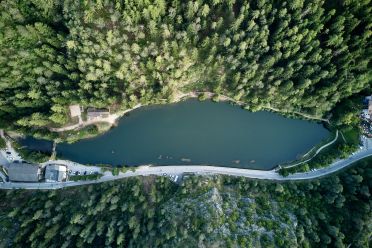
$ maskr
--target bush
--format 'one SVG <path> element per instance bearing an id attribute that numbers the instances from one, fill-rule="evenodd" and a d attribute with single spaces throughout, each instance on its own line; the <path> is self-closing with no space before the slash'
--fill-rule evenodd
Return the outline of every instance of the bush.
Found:
<path id="1" fill-rule="evenodd" d="M 114 176 L 118 176 L 120 171 L 121 170 L 117 167 L 114 167 L 111 171 L 112 175 Z"/>
<path id="2" fill-rule="evenodd" d="M 96 180 L 102 177 L 104 175 L 102 174 L 92 174 L 88 175 L 74 175 L 69 177 L 70 180 L 73 181 L 81 181 Z"/>
<path id="3" fill-rule="evenodd" d="M 61 133 L 62 139 L 62 140 L 66 141 L 69 143 L 73 143 L 78 141 L 82 139 L 89 138 L 96 136 L 101 133 L 95 125 L 89 125 L 91 126 L 87 126 L 79 130 L 70 131 L 64 132 L 62 135 Z"/>
<path id="4" fill-rule="evenodd" d="M 36 163 L 42 163 L 47 161 L 50 159 L 51 153 L 39 151 L 34 151 L 26 149 L 21 147 L 19 143 L 15 142 L 13 142 L 12 145 L 14 149 L 18 152 L 23 159 L 29 162 Z"/>

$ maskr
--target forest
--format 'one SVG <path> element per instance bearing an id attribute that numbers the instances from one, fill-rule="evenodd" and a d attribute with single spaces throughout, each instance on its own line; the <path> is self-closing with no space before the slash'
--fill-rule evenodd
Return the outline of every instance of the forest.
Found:
<path id="1" fill-rule="evenodd" d="M 146 104 L 172 102 L 179 94 L 195 91 L 208 91 L 229 96 L 245 103 L 247 109 L 255 111 L 272 107 L 289 111 L 298 111 L 318 116 L 325 116 L 342 100 L 371 87 L 371 0 L 345 0 L 341 1 L 323 0 L 200 0 L 193 1 L 167 0 L 16 0 L 2 0 L 0 4 L 0 128 L 25 132 L 48 133 L 48 128 L 62 126 L 70 122 L 67 108 L 71 104 L 79 104 L 85 107 L 111 107 L 115 109 L 126 109 L 138 103 Z"/>
<path id="2" fill-rule="evenodd" d="M 315 180 L 296 182 L 280 182 L 249 179 L 240 177 L 214 176 L 205 177 L 188 175 L 184 176 L 182 183 L 176 184 L 165 177 L 139 177 L 93 185 L 47 191 L 16 190 L 0 191 L 0 247 L 60 247 L 64 248 L 71 247 L 251 247 L 257 248 L 284 247 L 343 247 L 364 248 L 369 246 L 372 222 L 371 200 L 372 174 L 372 159 L 361 162 L 337 174 Z"/>
<path id="3" fill-rule="evenodd" d="M 325 118 L 331 113 L 337 126 L 357 125 L 355 107 L 347 115 L 348 99 L 372 87 L 371 52 L 372 5 L 370 0 L 89 0 L 1 0 L 0 5 L 0 128 L 25 133 L 30 133 L 55 139 L 58 135 L 50 133 L 50 128 L 63 126 L 70 123 L 69 105 L 78 103 L 82 106 L 123 110 L 137 105 L 172 102 L 183 93 L 208 91 L 244 102 L 244 108 L 254 111 L 276 108 L 287 112 L 294 111 Z M 48 191 L 0 190 L 0 247 L 52 247 L 250 247 L 255 248 L 286 247 L 368 247 L 371 242 L 372 213 L 371 209 L 372 163 L 370 158 L 336 174 L 315 180 L 296 182 L 277 182 L 233 177 L 184 175 L 182 183 L 176 184 L 165 177 L 137 177 L 94 185 Z M 78 137 L 98 132 L 97 127 L 88 127 L 80 132 L 71 131 L 62 135 Z M 5 143 L 0 139 L 0 148 Z"/>

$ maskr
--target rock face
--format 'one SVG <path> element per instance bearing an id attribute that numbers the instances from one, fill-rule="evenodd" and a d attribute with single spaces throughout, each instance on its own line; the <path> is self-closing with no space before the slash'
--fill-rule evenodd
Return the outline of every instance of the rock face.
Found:
<path id="1" fill-rule="evenodd" d="M 264 242 L 273 242 L 275 237 L 279 236 L 288 241 L 292 248 L 297 246 L 295 232 L 297 224 L 297 219 L 290 211 L 279 208 L 277 202 L 270 200 L 264 203 L 268 205 L 266 209 L 261 208 L 262 200 L 247 196 L 240 195 L 235 192 L 230 187 L 218 187 L 214 186 L 207 189 L 196 196 L 191 198 L 177 197 L 170 199 L 163 207 L 165 215 L 161 225 L 167 226 L 170 223 L 182 223 L 182 227 L 176 226 L 184 229 L 185 237 L 187 236 L 187 245 L 191 247 L 225 247 L 229 240 L 241 240 L 249 247 L 265 247 Z M 169 246 L 175 245 L 179 245 L 177 239 L 169 239 Z M 194 219 L 198 220 L 198 230 L 192 230 L 195 226 Z M 189 234 L 193 232 L 202 233 L 200 236 Z M 207 178 L 205 184 L 211 183 Z M 274 213 L 272 209 L 278 209 Z M 262 241 L 263 237 L 268 240 Z"/>

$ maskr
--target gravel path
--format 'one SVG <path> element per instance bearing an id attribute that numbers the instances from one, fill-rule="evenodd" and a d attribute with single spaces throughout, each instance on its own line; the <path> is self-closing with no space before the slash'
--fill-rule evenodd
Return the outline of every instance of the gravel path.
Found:
<path id="1" fill-rule="evenodd" d="M 322 146 L 316 150 L 315 154 L 308 159 L 301 162 L 300 162 L 290 165 L 286 166 L 286 165 L 281 166 L 284 168 L 291 168 L 308 162 L 314 158 L 316 156 L 325 148 L 333 144 L 338 138 L 339 132 L 340 131 L 336 130 L 336 134 L 334 139 L 328 143 Z M 310 150 L 307 154 L 311 152 Z M 312 148 L 311 150 L 313 150 Z"/>
<path id="2" fill-rule="evenodd" d="M 98 117 L 94 119 L 86 121 L 79 120 L 79 123 L 72 125 L 64 127 L 58 128 L 50 128 L 51 131 L 58 132 L 68 131 L 78 129 L 97 123 L 105 122 L 110 124 L 113 125 L 116 121 L 118 119 L 122 116 L 128 112 L 129 112 L 142 106 L 141 104 L 137 104 L 137 105 L 130 109 L 117 113 L 111 114 L 107 117 L 106 118 Z"/>
<path id="3" fill-rule="evenodd" d="M 138 104 L 130 109 L 120 112 L 112 114 L 105 118 L 96 118 L 92 120 L 87 121 L 83 121 L 79 117 L 79 123 L 59 128 L 50 128 L 51 131 L 58 132 L 68 131 L 78 129 L 97 123 L 104 122 L 108 123 L 112 125 L 121 117 L 125 114 L 138 108 L 143 106 L 142 104 Z M 216 94 L 212 92 L 197 92 L 183 93 L 179 92 L 176 96 L 172 102 L 177 102 L 185 98 L 196 98 L 200 95 L 205 94 L 207 98 L 211 98 Z M 318 120 L 330 123 L 329 120 L 297 111 L 293 111 L 287 112 L 281 110 L 270 106 L 266 106 L 265 109 L 271 110 L 276 112 L 285 113 L 292 113 L 303 116 L 308 119 Z M 219 95 L 221 101 L 226 101 L 233 102 L 239 105 L 244 105 L 244 102 L 236 100 L 232 98 L 225 95 Z"/>

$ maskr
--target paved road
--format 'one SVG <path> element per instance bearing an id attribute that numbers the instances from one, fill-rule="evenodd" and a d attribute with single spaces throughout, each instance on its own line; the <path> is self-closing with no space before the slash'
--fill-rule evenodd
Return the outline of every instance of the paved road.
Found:
<path id="1" fill-rule="evenodd" d="M 101 172 L 101 168 L 96 166 L 88 166 L 84 165 L 74 162 L 66 160 L 51 160 L 53 161 L 48 161 L 44 163 L 41 164 L 41 166 L 45 166 L 48 164 L 62 164 L 67 166 L 68 167 L 68 171 L 72 171 L 71 172 L 70 174 L 75 175 L 75 172 L 80 172 L 80 175 L 83 175 L 85 171 L 86 172 L 89 174 L 96 172 Z"/>
<path id="2" fill-rule="evenodd" d="M 21 161 L 22 159 L 20 155 L 18 153 L 12 146 L 11 141 L 7 138 L 6 138 L 4 133 L 2 129 L 0 129 L 0 137 L 6 141 L 6 150 L 0 150 L 0 161 L 1 165 L 7 166 L 8 164 L 14 160 L 16 160 Z M 6 152 L 10 152 L 10 154 L 6 154 Z"/>
<path id="3" fill-rule="evenodd" d="M 372 156 L 372 149 L 364 149 L 354 155 L 353 155 L 346 159 L 336 161 L 329 166 L 325 168 L 310 172 L 300 173 L 293 174 L 287 177 L 283 177 L 273 170 L 269 171 L 265 171 L 223 167 L 194 165 L 196 166 L 189 165 L 181 166 L 158 166 L 154 167 L 148 166 L 140 166 L 135 172 L 129 171 L 125 173 L 120 173 L 119 176 L 113 176 L 108 172 L 100 179 L 92 181 L 81 181 L 75 182 L 53 183 L 0 183 L 0 189 L 12 189 L 16 188 L 31 189 L 57 189 L 67 187 L 83 185 L 106 182 L 134 176 L 163 175 L 180 175 L 184 173 L 188 173 L 204 175 L 211 175 L 218 174 L 234 176 L 239 176 L 251 178 L 282 181 L 291 180 L 306 180 L 321 177 L 332 173 L 346 167 L 351 164 L 367 157 Z"/>

